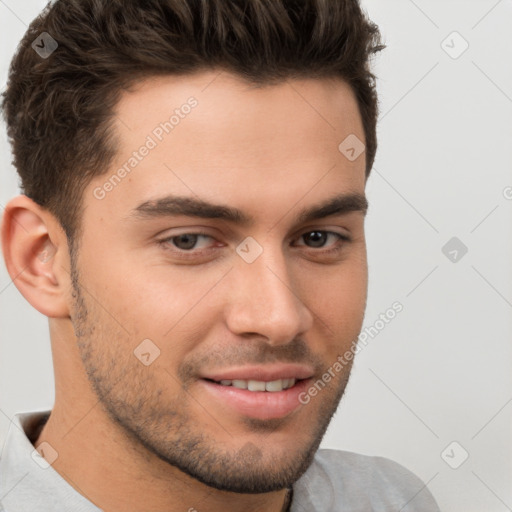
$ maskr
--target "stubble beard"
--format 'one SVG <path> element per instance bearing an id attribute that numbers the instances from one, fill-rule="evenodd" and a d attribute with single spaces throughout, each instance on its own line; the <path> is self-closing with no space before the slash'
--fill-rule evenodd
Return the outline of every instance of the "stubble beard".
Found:
<path id="1" fill-rule="evenodd" d="M 311 433 L 308 441 L 276 455 L 276 450 L 270 449 L 266 451 L 260 447 L 272 446 L 272 436 L 287 420 L 259 420 L 246 418 L 243 423 L 251 433 L 258 433 L 257 444 L 249 441 L 235 450 L 224 447 L 205 429 L 201 430 L 190 413 L 191 398 L 185 403 L 177 397 L 170 403 L 168 397 L 164 402 L 160 397 L 166 386 L 151 377 L 159 374 L 149 371 L 132 356 L 128 358 L 125 353 L 130 353 L 133 340 L 119 344 L 103 335 L 105 324 L 110 322 L 105 314 L 101 322 L 92 300 L 89 307 L 80 286 L 79 274 L 74 256 L 71 253 L 71 280 L 73 288 L 74 307 L 72 319 L 79 351 L 87 376 L 104 412 L 116 428 L 135 449 L 146 458 L 151 454 L 196 480 L 215 489 L 239 493 L 265 493 L 291 487 L 309 467 L 346 388 L 351 367 L 341 376 L 338 387 L 333 390 L 324 390 L 314 400 L 322 400 L 315 416 L 315 424 L 310 427 Z M 231 436 L 228 441 L 233 440 L 233 446 L 241 443 Z M 113 331 L 111 325 L 105 331 Z"/>

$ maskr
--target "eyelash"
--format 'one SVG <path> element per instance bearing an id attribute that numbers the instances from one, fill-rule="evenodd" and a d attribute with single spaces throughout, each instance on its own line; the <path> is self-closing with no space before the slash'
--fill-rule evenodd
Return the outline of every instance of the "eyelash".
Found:
<path id="1" fill-rule="evenodd" d="M 214 248 L 210 248 L 194 251 L 194 249 L 188 250 L 180 249 L 176 247 L 171 248 L 170 245 L 174 239 L 184 235 L 203 236 L 215 240 L 212 236 L 204 232 L 199 231 L 197 232 L 186 232 L 159 240 L 156 242 L 161 246 L 163 250 L 174 252 L 183 258 L 194 258 Z M 323 255 L 328 255 L 340 252 L 345 244 L 341 242 L 351 242 L 351 238 L 347 235 L 332 231 L 316 229 L 312 229 L 303 233 L 299 237 L 299 239 L 306 235 L 313 233 L 323 233 L 329 235 L 333 235 L 337 237 L 338 241 L 332 249 L 327 249 L 310 247 L 308 248 Z"/>

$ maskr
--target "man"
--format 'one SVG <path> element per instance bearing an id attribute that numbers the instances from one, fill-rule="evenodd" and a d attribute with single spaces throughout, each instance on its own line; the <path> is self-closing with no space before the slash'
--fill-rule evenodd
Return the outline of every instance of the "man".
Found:
<path id="1" fill-rule="evenodd" d="M 390 460 L 318 448 L 347 384 L 353 359 L 346 356 L 361 330 L 367 294 L 367 266 L 364 224 L 367 203 L 364 192 L 376 151 L 377 98 L 368 58 L 381 48 L 378 30 L 363 14 L 357 1 L 169 0 L 138 2 L 115 0 L 62 0 L 52 3 L 30 27 L 12 64 L 3 108 L 24 195 L 13 198 L 4 210 L 2 235 L 5 264 L 18 289 L 35 308 L 49 318 L 56 388 L 54 409 L 15 415 L 0 461 L 2 510 L 143 511 L 437 511 L 434 499 L 417 476 Z"/>

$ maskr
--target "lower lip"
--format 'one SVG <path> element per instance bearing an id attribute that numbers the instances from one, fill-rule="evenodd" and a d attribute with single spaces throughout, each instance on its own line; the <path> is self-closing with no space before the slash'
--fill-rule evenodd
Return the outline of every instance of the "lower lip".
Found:
<path id="1" fill-rule="evenodd" d="M 225 386 L 201 378 L 199 382 L 210 396 L 238 412 L 240 414 L 247 417 L 264 420 L 269 419 L 283 418 L 297 409 L 302 405 L 299 399 L 299 395 L 307 389 L 310 379 L 298 381 L 293 387 L 282 391 L 274 392 L 258 391 L 254 392 L 243 389 L 239 389 L 232 386 Z"/>

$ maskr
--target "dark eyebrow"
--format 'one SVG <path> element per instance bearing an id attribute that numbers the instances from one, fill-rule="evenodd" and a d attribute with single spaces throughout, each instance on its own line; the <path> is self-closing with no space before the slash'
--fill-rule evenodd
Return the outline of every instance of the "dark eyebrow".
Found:
<path id="1" fill-rule="evenodd" d="M 223 205 L 209 203 L 203 200 L 185 196 L 174 196 L 170 195 L 161 198 L 145 201 L 132 210 L 130 216 L 139 219 L 146 219 L 180 215 L 208 219 L 219 219 L 240 225 L 252 226 L 255 220 L 239 209 Z M 351 193 L 335 196 L 321 203 L 300 211 L 297 218 L 297 223 L 304 223 L 334 215 L 339 215 L 356 211 L 366 215 L 368 207 L 368 202 L 365 196 L 358 193 Z"/>
<path id="2" fill-rule="evenodd" d="M 300 211 L 297 219 L 299 223 L 303 223 L 321 219 L 329 216 L 345 214 L 351 212 L 360 212 L 364 215 L 366 215 L 368 208 L 368 202 L 365 196 L 358 193 L 353 193 L 349 194 L 344 194 L 336 196 L 322 203 Z"/>

